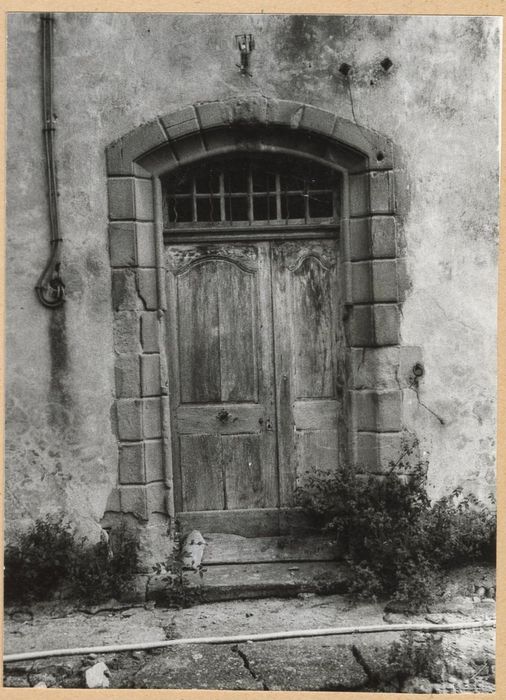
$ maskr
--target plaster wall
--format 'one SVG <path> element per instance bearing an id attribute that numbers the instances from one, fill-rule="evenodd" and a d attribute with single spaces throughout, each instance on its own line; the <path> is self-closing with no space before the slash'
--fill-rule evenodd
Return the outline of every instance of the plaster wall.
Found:
<path id="1" fill-rule="evenodd" d="M 117 482 L 117 442 L 114 412 L 113 331 L 107 227 L 105 146 L 140 124 L 192 103 L 255 94 L 313 104 L 389 137 L 401 151 L 401 162 L 396 164 L 400 247 L 406 256 L 409 284 L 402 310 L 401 332 L 403 345 L 422 347 L 426 373 L 417 396 L 412 389 L 404 389 L 404 426 L 417 435 L 430 464 L 429 483 L 431 495 L 438 496 L 461 484 L 481 497 L 494 490 L 498 196 L 498 125 L 500 25 L 499 18 L 447 17 L 378 17 L 224 16 L 220 15 L 56 14 L 54 59 L 56 139 L 60 215 L 64 249 L 62 273 L 68 296 L 62 310 L 43 309 L 33 289 L 49 253 L 49 236 L 41 116 L 40 19 L 36 14 L 10 14 L 8 26 L 7 399 L 5 498 L 7 536 L 42 513 L 64 509 L 89 537 L 96 538 L 107 500 Z M 254 32 L 257 47 L 252 59 L 252 77 L 239 75 L 233 36 L 241 31 Z M 348 82 L 338 70 L 343 61 L 353 66 Z M 387 72 L 379 64 L 387 55 L 394 64 Z"/>

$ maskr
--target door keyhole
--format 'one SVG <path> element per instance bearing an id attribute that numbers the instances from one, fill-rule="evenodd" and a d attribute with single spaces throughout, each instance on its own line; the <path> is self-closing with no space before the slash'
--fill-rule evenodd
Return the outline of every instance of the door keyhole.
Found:
<path id="1" fill-rule="evenodd" d="M 225 409 L 221 409 L 218 413 L 217 416 L 218 420 L 223 423 L 227 422 L 230 416 L 230 412 Z"/>

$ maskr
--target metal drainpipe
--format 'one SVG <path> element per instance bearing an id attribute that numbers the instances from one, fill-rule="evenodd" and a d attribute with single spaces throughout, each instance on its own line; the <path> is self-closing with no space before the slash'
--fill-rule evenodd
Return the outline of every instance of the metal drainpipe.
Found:
<path id="1" fill-rule="evenodd" d="M 56 308 L 62 305 L 65 299 L 65 286 L 60 275 L 62 238 L 60 234 L 57 201 L 57 186 L 56 169 L 54 155 L 54 138 L 55 126 L 53 112 L 53 33 L 54 17 L 52 13 L 42 13 L 41 18 L 42 40 L 42 75 L 43 125 L 48 193 L 51 253 L 47 264 L 39 279 L 35 289 L 40 302 L 48 308 Z"/>

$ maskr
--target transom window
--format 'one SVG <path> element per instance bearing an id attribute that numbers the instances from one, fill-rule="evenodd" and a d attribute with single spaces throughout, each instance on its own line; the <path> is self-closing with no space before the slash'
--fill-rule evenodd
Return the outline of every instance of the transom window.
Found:
<path id="1" fill-rule="evenodd" d="M 205 165 L 180 170 L 162 178 L 164 229 L 184 228 L 261 226 L 336 223 L 340 216 L 340 198 L 341 182 L 339 173 L 308 160 L 278 156 L 268 157 L 246 154 L 206 161 Z"/>

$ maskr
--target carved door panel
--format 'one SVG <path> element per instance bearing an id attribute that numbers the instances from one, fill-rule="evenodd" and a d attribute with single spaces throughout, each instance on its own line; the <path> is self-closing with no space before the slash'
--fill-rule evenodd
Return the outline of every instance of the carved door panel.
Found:
<path id="1" fill-rule="evenodd" d="M 338 315 L 337 241 L 333 240 L 280 242 L 272 244 L 272 268 L 274 315 L 275 361 L 279 455 L 280 506 L 292 506 L 294 488 L 298 477 L 311 468 L 334 469 L 338 461 L 338 419 L 340 406 L 338 400 L 339 369 L 338 364 L 338 345 L 340 341 Z"/>
<path id="2" fill-rule="evenodd" d="M 279 500 L 275 427 L 271 283 L 268 243 L 247 244 L 171 245 L 166 251 L 169 316 L 168 327 L 173 456 L 176 512 L 276 508 Z"/>

